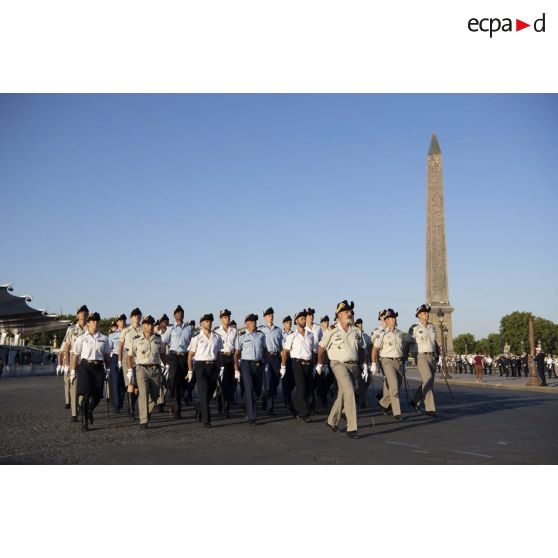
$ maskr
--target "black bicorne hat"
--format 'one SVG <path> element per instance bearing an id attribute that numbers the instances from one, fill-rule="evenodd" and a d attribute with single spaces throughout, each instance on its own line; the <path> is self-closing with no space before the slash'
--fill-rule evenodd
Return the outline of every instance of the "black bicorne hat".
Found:
<path id="1" fill-rule="evenodd" d="M 224 309 L 220 311 L 219 317 L 228 316 L 230 317 L 231 315 L 231 311 L 227 309 Z"/>
<path id="2" fill-rule="evenodd" d="M 421 306 L 416 309 L 416 313 L 415 316 L 418 317 L 418 314 L 422 312 L 428 312 L 428 314 L 431 310 L 431 306 L 427 304 L 422 304 Z"/>
<path id="3" fill-rule="evenodd" d="M 329 322 L 330 320 L 328 315 L 326 315 L 321 318 L 320 323 L 325 322 Z"/>
<path id="4" fill-rule="evenodd" d="M 296 321 L 299 317 L 304 317 L 304 319 L 307 315 L 307 311 L 308 310 L 304 309 L 295 314 L 294 320 Z"/>
<path id="5" fill-rule="evenodd" d="M 249 321 L 253 321 L 257 322 L 258 318 L 258 316 L 252 313 L 250 314 L 248 314 L 245 318 L 245 322 Z"/>
<path id="6" fill-rule="evenodd" d="M 144 317 L 142 321 L 142 324 L 148 324 L 153 325 L 155 324 L 155 320 L 152 315 L 148 315 Z"/>
<path id="7" fill-rule="evenodd" d="M 89 312 L 88 307 L 86 305 L 82 305 L 77 309 L 76 314 L 79 314 L 81 312 Z"/>
<path id="8" fill-rule="evenodd" d="M 384 314 L 384 319 L 391 318 L 397 318 L 398 316 L 398 312 L 395 312 L 393 309 L 389 308 L 388 308 L 385 315 Z"/>
<path id="9" fill-rule="evenodd" d="M 173 313 L 174 316 L 177 312 L 181 312 L 184 313 L 184 311 L 180 304 L 178 304 Z"/>
<path id="10" fill-rule="evenodd" d="M 336 315 L 343 311 L 349 311 L 354 309 L 354 303 L 352 300 L 350 304 L 346 301 L 348 300 L 344 300 L 337 304 L 336 311 L 335 310 Z"/>
<path id="11" fill-rule="evenodd" d="M 292 320 L 291 316 L 287 316 L 283 318 L 283 323 L 290 322 L 288 321 L 292 322 Z"/>
<path id="12" fill-rule="evenodd" d="M 141 316 L 142 314 L 141 310 L 140 309 L 136 307 L 131 312 L 130 317 L 137 316 L 135 315 Z"/>
<path id="13" fill-rule="evenodd" d="M 263 311 L 263 316 L 265 317 L 267 315 L 274 314 L 274 311 L 272 307 L 270 307 Z"/>
<path id="14" fill-rule="evenodd" d="M 88 315 L 87 322 L 94 321 L 100 321 L 100 316 L 98 312 L 94 312 Z"/>
<path id="15" fill-rule="evenodd" d="M 202 321 L 208 320 L 212 322 L 214 321 L 214 317 L 212 313 L 208 313 L 210 314 L 204 314 L 200 319 L 200 325 Z"/>

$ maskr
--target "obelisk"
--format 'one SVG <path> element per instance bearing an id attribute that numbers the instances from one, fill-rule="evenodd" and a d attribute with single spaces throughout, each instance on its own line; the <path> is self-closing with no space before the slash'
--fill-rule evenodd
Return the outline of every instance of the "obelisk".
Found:
<path id="1" fill-rule="evenodd" d="M 440 309 L 443 313 L 443 325 L 447 328 L 446 335 L 447 354 L 454 354 L 451 315 L 453 309 L 449 302 L 447 263 L 445 230 L 444 200 L 442 170 L 442 159 L 441 150 L 436 135 L 433 133 L 427 158 L 427 192 L 426 215 L 426 302 L 432 307 L 431 320 L 437 327 L 438 341 L 441 342 L 438 317 L 437 316 Z"/>

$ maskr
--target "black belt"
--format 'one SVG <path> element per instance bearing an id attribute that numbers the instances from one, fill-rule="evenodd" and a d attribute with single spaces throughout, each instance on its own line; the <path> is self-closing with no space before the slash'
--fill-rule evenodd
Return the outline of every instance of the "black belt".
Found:
<path id="1" fill-rule="evenodd" d="M 419 353 L 420 356 L 420 354 L 429 355 L 435 355 L 435 353 L 433 352 L 422 352 L 424 353 Z"/>
<path id="2" fill-rule="evenodd" d="M 143 364 L 137 363 L 138 366 L 147 367 L 158 367 L 161 365 L 157 364 Z"/>
<path id="3" fill-rule="evenodd" d="M 269 355 L 276 356 L 276 355 L 280 355 L 280 352 L 269 352 Z"/>
<path id="4" fill-rule="evenodd" d="M 380 360 L 400 360 L 403 358 L 401 357 L 380 357 Z"/>
<path id="5" fill-rule="evenodd" d="M 227 356 L 231 356 L 234 354 L 231 352 L 227 352 L 221 351 L 221 354 Z"/>
<path id="6" fill-rule="evenodd" d="M 260 366 L 262 363 L 262 361 L 258 360 L 240 359 L 244 362 L 252 363 L 253 364 L 257 366 Z"/>
<path id="7" fill-rule="evenodd" d="M 170 351 L 171 356 L 172 355 L 179 356 L 187 356 L 188 354 L 188 352 L 182 352 Z"/>
<path id="8" fill-rule="evenodd" d="M 102 360 L 91 360 L 83 359 L 87 362 L 91 364 L 102 364 L 105 362 Z"/>
<path id="9" fill-rule="evenodd" d="M 198 360 L 194 362 L 196 363 L 205 364 L 214 364 L 217 362 L 214 360 Z"/>
<path id="10" fill-rule="evenodd" d="M 310 365 L 312 364 L 312 361 L 310 360 L 294 358 L 292 358 L 292 361 L 296 362 L 300 362 L 301 364 Z"/>
<path id="11" fill-rule="evenodd" d="M 358 364 L 358 362 L 356 361 L 346 361 L 342 363 L 345 364 L 352 364 L 350 365 Z"/>

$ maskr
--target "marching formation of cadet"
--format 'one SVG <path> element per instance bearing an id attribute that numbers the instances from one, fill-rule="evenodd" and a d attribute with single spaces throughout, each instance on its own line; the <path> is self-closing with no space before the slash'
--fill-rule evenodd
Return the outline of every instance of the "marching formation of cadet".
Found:
<path id="1" fill-rule="evenodd" d="M 341 419 L 347 421 L 346 435 L 353 440 L 358 438 L 357 410 L 366 406 L 367 389 L 372 386 L 371 375 L 383 375 L 383 389 L 376 397 L 384 415 L 391 411 L 396 420 L 401 420 L 400 387 L 406 380 L 406 362 L 410 353 L 414 356 L 422 382 L 408 403 L 415 411 L 420 412 L 423 401 L 426 415 L 435 416 L 433 385 L 439 353 L 435 328 L 429 321 L 430 306 L 424 304 L 416 310 L 418 321 L 406 334 L 397 329 L 397 312 L 390 308 L 379 311 L 379 325 L 367 336 L 361 319 L 354 320 L 354 303 L 344 300 L 337 304 L 333 326 L 327 315 L 314 324 L 315 309 L 307 308 L 283 319 L 283 329 L 274 324 L 274 309 L 270 307 L 263 312 L 264 324 L 258 327 L 258 315 L 248 314 L 245 318 L 243 331 L 238 331 L 228 308 L 219 312 L 220 325 L 213 327 L 214 315 L 208 312 L 200 318 L 198 332 L 194 321 L 184 322 L 184 310 L 179 304 L 174 311 L 174 325 L 165 313 L 157 322 L 153 316 L 143 316 L 139 307 L 130 311 L 130 325 L 126 324 L 126 315 L 122 314 L 112 323 L 108 337 L 98 330 L 100 315 L 96 312 L 90 314 L 86 305 L 78 307 L 75 323 L 68 328 L 63 342 L 59 370 L 64 376 L 65 407 L 71 410 L 72 423 L 81 416 L 82 430 L 87 431 L 95 419 L 93 412 L 104 395 L 115 413 L 121 413 L 127 395 L 127 412 L 131 420 L 136 420 L 136 407 L 141 429 L 147 429 L 154 408 L 164 414 L 167 393 L 171 401 L 170 416 L 181 420 L 183 402 L 194 402 L 194 419 L 208 429 L 212 423 L 210 404 L 216 398 L 218 413 L 229 419 L 232 404 L 237 403 L 237 389 L 240 384 L 245 414 L 250 425 L 257 425 L 258 399 L 266 415 L 275 415 L 275 402 L 280 384 L 284 403 L 293 416 L 304 422 L 310 422 L 318 401 L 329 410 L 327 425 L 331 431 L 338 432 Z M 191 397 L 196 385 L 197 399 Z"/>

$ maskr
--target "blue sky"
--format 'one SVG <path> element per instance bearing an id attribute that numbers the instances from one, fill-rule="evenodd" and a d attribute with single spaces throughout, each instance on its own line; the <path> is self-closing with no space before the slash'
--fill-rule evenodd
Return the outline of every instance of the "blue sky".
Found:
<path id="1" fill-rule="evenodd" d="M 357 313 L 371 330 L 379 307 L 397 308 L 402 329 L 414 322 L 414 308 L 424 301 L 426 156 L 432 132 L 437 132 L 443 155 L 450 300 L 454 307 L 454 334 L 469 331 L 480 337 L 497 329 L 501 315 L 520 308 L 558 322 L 558 265 L 556 243 L 558 236 L 558 95 L 128 95 L 0 95 L 0 185 L 2 196 L 2 283 L 14 283 L 16 294 L 33 294 L 33 306 L 70 312 L 83 303 L 104 315 L 128 312 L 136 306 L 157 316 L 181 303 L 189 320 L 227 306 L 240 323 L 246 313 L 274 306 L 277 320 L 309 304 L 330 317 L 339 299 L 355 299 Z"/>

